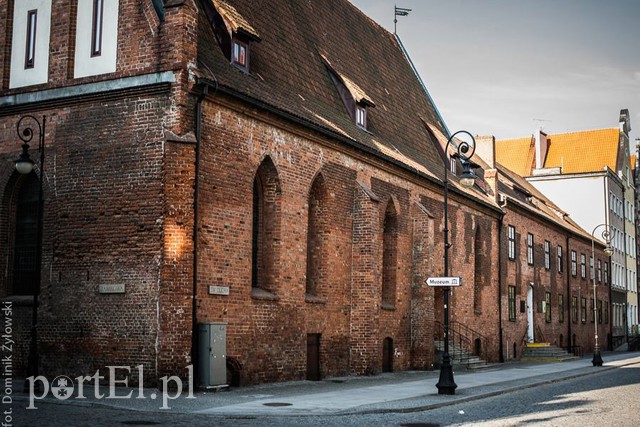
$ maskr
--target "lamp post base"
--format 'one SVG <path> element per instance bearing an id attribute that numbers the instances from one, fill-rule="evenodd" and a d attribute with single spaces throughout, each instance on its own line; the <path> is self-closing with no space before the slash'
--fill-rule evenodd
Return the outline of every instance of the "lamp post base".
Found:
<path id="1" fill-rule="evenodd" d="M 601 366 L 603 365 L 603 361 L 601 355 L 599 346 L 595 346 L 594 351 L 592 362 L 593 366 Z"/>
<path id="2" fill-rule="evenodd" d="M 440 371 L 439 382 L 435 385 L 438 389 L 438 394 L 454 395 L 457 386 L 454 380 L 452 366 L 450 362 L 450 356 L 448 353 L 444 353 L 443 360 Z"/>

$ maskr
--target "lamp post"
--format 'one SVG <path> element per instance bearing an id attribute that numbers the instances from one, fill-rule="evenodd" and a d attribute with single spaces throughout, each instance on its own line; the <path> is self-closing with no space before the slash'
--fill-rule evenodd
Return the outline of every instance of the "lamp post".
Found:
<path id="1" fill-rule="evenodd" d="M 463 171 L 460 177 L 460 184 L 465 187 L 469 188 L 473 186 L 476 177 L 471 168 L 470 158 L 474 155 L 476 145 L 474 137 L 468 132 L 464 130 L 460 130 L 450 136 L 445 147 L 444 154 L 444 243 L 444 276 L 449 277 L 449 266 L 448 251 L 451 245 L 449 241 L 448 216 L 448 187 L 449 185 L 448 174 L 450 166 L 448 152 L 449 145 L 457 134 L 463 133 L 467 135 L 471 138 L 471 143 L 462 140 L 457 146 L 457 155 L 460 159 L 463 167 Z M 444 287 L 444 350 L 440 372 L 439 380 L 436 386 L 438 389 L 438 394 L 446 394 L 451 395 L 455 394 L 456 385 L 453 377 L 453 373 L 449 351 L 449 301 L 450 287 Z"/>
<path id="2" fill-rule="evenodd" d="M 27 376 L 37 376 L 39 369 L 39 360 L 37 342 L 37 326 L 38 300 L 41 284 L 42 234 L 43 236 L 43 184 L 45 151 L 44 147 L 45 135 L 46 116 L 42 116 L 42 123 L 35 117 L 31 115 L 25 115 L 18 120 L 16 129 L 19 137 L 22 141 L 22 151 L 15 163 L 15 167 L 18 172 L 23 175 L 28 175 L 33 171 L 34 163 L 29 154 L 29 142 L 31 142 L 34 136 L 34 130 L 33 126 L 37 126 L 38 134 L 38 147 L 40 154 L 40 169 L 37 212 L 37 223 L 35 265 L 36 270 L 34 291 L 33 298 L 32 321 L 27 370 Z M 25 388 L 28 386 L 25 380 Z"/>
<path id="3" fill-rule="evenodd" d="M 597 297 L 596 286 L 595 271 L 592 278 L 593 280 L 593 293 L 594 327 L 595 339 L 594 352 L 592 362 L 593 367 L 603 365 L 598 338 L 598 328 L 597 305 Z M 604 229 L 601 233 L 602 240 L 604 240 L 606 244 L 604 251 L 607 256 L 611 256 L 612 252 L 610 244 L 610 229 L 608 224 L 600 224 L 596 226 L 592 232 L 591 244 L 592 254 L 592 258 L 595 270 L 595 250 L 594 241 L 596 232 L 599 228 L 604 227 Z"/>

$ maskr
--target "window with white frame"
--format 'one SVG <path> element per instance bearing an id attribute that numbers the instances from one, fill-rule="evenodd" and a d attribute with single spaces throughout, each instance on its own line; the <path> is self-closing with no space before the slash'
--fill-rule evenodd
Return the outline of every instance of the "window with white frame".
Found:
<path id="1" fill-rule="evenodd" d="M 597 262 L 597 279 L 598 283 L 602 283 L 602 263 L 600 259 L 598 259 Z"/>
<path id="2" fill-rule="evenodd" d="M 508 229 L 508 258 L 511 260 L 515 260 L 515 227 L 509 224 Z"/>
<path id="3" fill-rule="evenodd" d="M 533 265 L 534 263 L 534 238 L 533 234 L 529 233 L 527 235 L 527 261 L 529 265 Z"/>
<path id="4" fill-rule="evenodd" d="M 577 255 L 576 251 L 572 250 L 571 253 L 571 275 L 575 277 L 577 274 Z"/>
<path id="5" fill-rule="evenodd" d="M 13 22 L 9 84 L 10 89 L 46 83 L 48 82 L 48 74 L 51 15 L 51 0 L 22 0 L 14 2 L 13 13 Z"/>
<path id="6" fill-rule="evenodd" d="M 557 248 L 557 269 L 558 273 L 562 273 L 563 269 L 563 255 L 562 246 L 558 245 Z"/>
<path id="7" fill-rule="evenodd" d="M 550 268 L 550 250 L 551 244 L 550 242 L 545 240 L 544 245 L 544 259 L 545 269 L 549 270 Z"/>
<path id="8" fill-rule="evenodd" d="M 581 278 L 586 278 L 586 258 L 585 254 L 581 254 Z"/>
<path id="9" fill-rule="evenodd" d="M 78 2 L 76 25 L 76 32 L 74 66 L 74 78 L 78 78 L 116 72 L 117 62 L 118 34 L 119 0 L 86 0 Z"/>

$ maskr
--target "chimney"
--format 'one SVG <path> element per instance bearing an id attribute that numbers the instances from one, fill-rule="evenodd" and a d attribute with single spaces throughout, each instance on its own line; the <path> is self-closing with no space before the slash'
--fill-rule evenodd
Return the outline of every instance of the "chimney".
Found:
<path id="1" fill-rule="evenodd" d="M 619 123 L 620 131 L 628 135 L 631 130 L 629 113 L 628 109 L 621 109 L 620 114 Z"/>
<path id="2" fill-rule="evenodd" d="M 536 169 L 543 169 L 545 162 L 548 149 L 548 140 L 547 135 L 541 129 L 537 129 L 535 136 L 535 149 Z"/>
<path id="3" fill-rule="evenodd" d="M 490 189 L 493 197 L 498 203 L 498 172 L 496 168 L 496 162 L 495 136 L 475 136 L 476 146 L 476 150 L 475 154 L 483 160 L 487 164 L 487 168 L 484 172 L 484 180 Z"/>

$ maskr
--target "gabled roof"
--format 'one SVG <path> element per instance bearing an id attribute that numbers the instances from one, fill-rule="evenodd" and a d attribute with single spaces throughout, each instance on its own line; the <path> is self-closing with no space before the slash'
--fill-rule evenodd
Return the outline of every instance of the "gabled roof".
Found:
<path id="1" fill-rule="evenodd" d="M 605 129 L 549 135 L 549 148 L 545 164 L 545 168 L 561 167 L 564 174 L 593 172 L 602 171 L 605 166 L 615 171 L 619 139 L 619 130 L 615 128 Z"/>
<path id="2" fill-rule="evenodd" d="M 529 176 L 535 163 L 535 140 L 531 137 L 506 140 L 496 140 L 496 161 L 513 171 L 522 176 Z"/>
<path id="3" fill-rule="evenodd" d="M 607 167 L 615 171 L 620 136 L 618 128 L 603 129 L 547 135 L 548 149 L 543 168 L 561 168 L 562 174 L 586 173 L 600 171 Z M 496 141 L 496 153 L 497 161 L 521 176 L 531 176 L 535 165 L 535 141 L 534 137 Z"/>
<path id="4" fill-rule="evenodd" d="M 235 95 L 243 99 L 257 102 L 352 141 L 354 145 L 387 157 L 391 156 L 409 167 L 441 179 L 443 174 L 443 162 L 424 123 L 428 123 L 443 134 L 447 133 L 438 117 L 435 107 L 426 95 L 412 67 L 405 57 L 396 37 L 367 17 L 347 0 L 302 1 L 298 0 L 225 0 L 262 39 L 261 43 L 253 46 L 251 52 L 251 74 L 244 73 L 230 64 L 221 51 L 206 16 L 202 12 L 199 23 L 198 70 L 199 75 L 217 83 L 220 92 Z M 349 116 L 337 91 L 321 53 L 330 59 L 330 64 L 350 87 L 355 99 L 374 101 L 376 108 L 367 114 L 367 130 L 361 129 Z"/>
<path id="5" fill-rule="evenodd" d="M 224 21 L 229 31 L 235 33 L 242 33 L 256 40 L 260 40 L 260 36 L 257 32 L 235 8 L 224 0 L 207 0 L 212 3 Z"/>
<path id="6" fill-rule="evenodd" d="M 553 223 L 576 235 L 588 240 L 591 240 L 591 235 L 577 224 L 569 215 L 549 199 L 534 186 L 521 176 L 501 164 L 495 164 L 499 174 L 498 191 L 509 201 L 523 209 L 546 221 Z"/>

